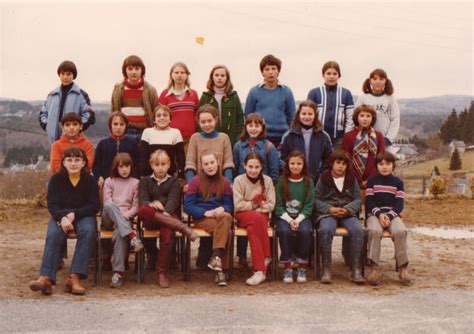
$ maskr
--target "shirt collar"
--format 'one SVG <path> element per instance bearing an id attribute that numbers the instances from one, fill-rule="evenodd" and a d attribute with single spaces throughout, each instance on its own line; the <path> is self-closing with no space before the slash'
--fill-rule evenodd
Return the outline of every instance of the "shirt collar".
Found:
<path id="1" fill-rule="evenodd" d="M 169 88 L 168 93 L 167 91 L 166 97 L 172 95 L 172 94 L 176 95 L 175 92 L 175 91 L 174 87 L 170 87 L 172 88 Z M 185 86 L 184 93 L 186 93 L 190 91 L 190 88 L 187 86 Z"/>
<path id="2" fill-rule="evenodd" d="M 283 84 L 279 81 L 280 82 L 278 82 L 276 87 L 282 87 L 285 85 Z M 263 82 L 259 84 L 259 88 L 261 88 L 265 86 L 265 82 Z"/>
<path id="3" fill-rule="evenodd" d="M 154 173 L 152 173 L 150 177 L 157 182 L 158 185 L 160 185 L 168 180 L 171 176 L 168 174 L 161 180 L 160 180 L 154 176 Z"/>

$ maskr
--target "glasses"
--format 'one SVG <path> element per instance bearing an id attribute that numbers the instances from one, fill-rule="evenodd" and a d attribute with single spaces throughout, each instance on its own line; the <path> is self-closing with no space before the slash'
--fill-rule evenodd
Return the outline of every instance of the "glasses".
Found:
<path id="1" fill-rule="evenodd" d="M 169 117 L 169 113 L 158 113 L 155 115 L 157 118 L 162 118 L 160 117 L 164 118 Z"/>
<path id="2" fill-rule="evenodd" d="M 69 163 L 79 163 L 83 161 L 83 159 L 78 157 L 73 157 L 75 158 L 69 157 L 64 159 L 64 162 Z"/>

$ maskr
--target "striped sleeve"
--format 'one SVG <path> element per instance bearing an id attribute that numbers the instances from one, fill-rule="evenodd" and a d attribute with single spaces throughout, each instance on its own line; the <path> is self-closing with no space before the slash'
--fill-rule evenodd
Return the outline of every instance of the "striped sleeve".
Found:
<path id="1" fill-rule="evenodd" d="M 392 219 L 400 215 L 403 210 L 404 206 L 404 185 L 402 180 L 398 179 L 397 180 L 397 187 L 395 199 L 395 204 L 393 208 L 389 213 L 389 215 L 393 215 Z"/>
<path id="2" fill-rule="evenodd" d="M 377 207 L 375 203 L 375 199 L 374 184 L 373 180 L 369 178 L 367 185 L 365 202 L 366 201 L 367 212 L 369 212 L 373 215 L 378 217 L 379 216 L 381 212 L 380 208 Z"/>

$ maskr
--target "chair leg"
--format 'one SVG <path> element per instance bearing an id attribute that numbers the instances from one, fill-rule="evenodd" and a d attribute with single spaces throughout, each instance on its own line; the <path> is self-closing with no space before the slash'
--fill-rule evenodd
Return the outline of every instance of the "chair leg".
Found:
<path id="1" fill-rule="evenodd" d="M 96 243 L 94 249 L 94 286 L 98 286 L 98 279 L 99 269 L 98 262 L 101 262 L 99 261 L 98 260 L 98 251 L 100 240 L 100 231 L 96 236 Z"/>
<path id="2" fill-rule="evenodd" d="M 228 253 L 229 269 L 229 278 L 228 276 L 229 281 L 232 280 L 233 276 L 233 272 L 234 270 L 233 266 L 234 262 L 234 247 L 235 229 L 233 225 L 231 228 L 231 236 L 229 242 L 228 249 L 229 255 Z"/>
<path id="3" fill-rule="evenodd" d="M 100 231 L 97 240 L 97 246 L 95 252 L 95 272 L 97 273 L 95 278 L 97 281 L 96 280 L 97 285 L 101 285 L 102 283 L 102 264 L 101 260 L 102 246 Z"/>
<path id="4" fill-rule="evenodd" d="M 190 280 L 191 254 L 191 243 L 189 239 L 190 238 L 186 238 L 185 257 L 185 272 L 184 277 L 185 281 L 189 281 Z"/>
<path id="5" fill-rule="evenodd" d="M 278 246 L 275 234 L 275 232 L 273 232 L 273 237 L 271 238 L 272 246 L 272 280 L 275 281 L 276 281 L 277 277 L 278 263 Z"/>
<path id="6" fill-rule="evenodd" d="M 315 275 L 316 280 L 321 280 L 321 252 L 319 240 L 319 235 L 318 228 L 316 228 L 315 231 L 315 263 L 316 277 Z"/>

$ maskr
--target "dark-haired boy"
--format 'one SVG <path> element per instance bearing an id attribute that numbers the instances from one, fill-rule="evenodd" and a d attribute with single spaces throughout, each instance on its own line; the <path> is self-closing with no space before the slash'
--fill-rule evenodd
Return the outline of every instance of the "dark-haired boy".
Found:
<path id="1" fill-rule="evenodd" d="M 144 80 L 146 69 L 144 64 L 141 58 L 135 55 L 131 55 L 124 59 L 122 66 L 123 81 L 115 85 L 112 93 L 111 104 L 111 112 L 116 111 L 120 111 L 124 113 L 128 120 L 128 126 L 126 134 L 133 137 L 139 143 L 142 133 L 145 128 L 153 126 L 154 122 L 154 116 L 153 112 L 158 103 L 158 97 L 156 89 L 150 84 Z"/>
<path id="2" fill-rule="evenodd" d="M 395 257 L 401 283 L 408 286 L 411 282 L 411 278 L 408 272 L 407 237 L 407 230 L 400 216 L 404 206 L 404 185 L 402 180 L 392 174 L 395 167 L 395 156 L 388 152 L 381 152 L 376 157 L 377 167 L 379 175 L 368 179 L 366 194 L 366 207 L 368 215 L 367 222 L 369 249 L 368 258 L 370 267 L 366 278 L 371 285 L 378 285 L 380 282 L 380 274 L 378 268 L 380 258 L 381 240 L 384 230 L 388 230 L 391 234 L 395 249 Z"/>
<path id="3" fill-rule="evenodd" d="M 61 120 L 61 127 L 63 134 L 60 138 L 51 145 L 50 162 L 51 172 L 56 173 L 59 171 L 62 159 L 62 155 L 65 150 L 70 147 L 77 147 L 82 149 L 86 153 L 87 159 L 87 167 L 90 171 L 93 165 L 94 155 L 94 151 L 92 143 L 83 135 L 81 133 L 83 126 L 81 122 L 81 117 L 77 114 L 73 112 L 69 112 L 64 114 Z"/>
<path id="4" fill-rule="evenodd" d="M 267 55 L 260 61 L 260 70 L 263 76 L 264 82 L 251 88 L 248 94 L 245 105 L 245 115 L 255 112 L 259 113 L 264 117 L 267 131 L 267 138 L 277 147 L 279 146 L 283 135 L 289 128 L 294 116 L 296 108 L 295 100 L 291 89 L 287 86 L 280 83 L 278 79 L 281 69 L 281 60 L 272 55 Z"/>
<path id="5" fill-rule="evenodd" d="M 86 92 L 81 89 L 74 81 L 77 76 L 77 68 L 73 62 L 67 60 L 58 65 L 57 73 L 61 81 L 61 85 L 49 93 L 46 100 L 41 109 L 39 116 L 40 125 L 47 133 L 50 145 L 62 136 L 62 130 L 60 126 L 60 122 L 65 112 L 73 112 L 79 114 L 84 131 L 91 125 L 95 123 L 95 115 L 90 104 L 90 99 Z"/>

